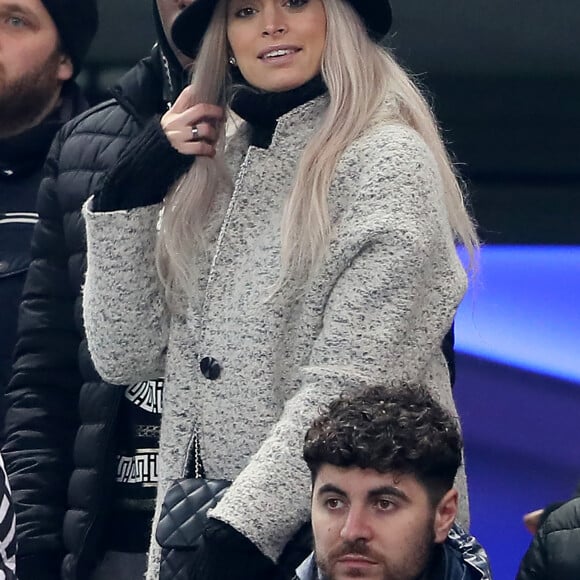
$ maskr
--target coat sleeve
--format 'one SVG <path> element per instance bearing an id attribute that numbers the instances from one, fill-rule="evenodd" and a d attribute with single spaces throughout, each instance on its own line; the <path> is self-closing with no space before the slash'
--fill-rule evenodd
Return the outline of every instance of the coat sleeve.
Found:
<path id="1" fill-rule="evenodd" d="M 547 574 L 547 556 L 546 552 L 545 539 L 544 535 L 536 534 L 533 539 L 520 565 L 516 580 L 547 580 L 552 577 Z"/>
<path id="2" fill-rule="evenodd" d="M 165 375 L 165 357 L 168 339 L 169 317 L 164 294 L 157 272 L 155 261 L 156 230 L 161 208 L 160 204 L 133 209 L 108 212 L 92 212 L 90 198 L 84 209 L 87 228 L 87 273 L 83 296 L 83 311 L 90 354 L 96 369 L 105 380 L 113 384 L 129 384 Z"/>
<path id="3" fill-rule="evenodd" d="M 168 339 L 169 317 L 155 262 L 155 249 L 158 223 L 163 200 L 172 183 L 188 169 L 195 158 L 178 152 L 172 147 L 162 129 L 158 117 L 153 117 L 121 153 L 116 162 L 99 183 L 93 196 L 85 206 L 85 216 L 87 224 L 87 273 L 83 307 L 90 353 L 96 368 L 105 379 L 114 384 L 126 384 L 164 375 L 166 345 Z"/>
<path id="4" fill-rule="evenodd" d="M 419 136 L 409 130 L 400 128 L 387 131 L 379 143 L 376 136 L 363 144 L 361 157 L 342 164 L 338 169 L 349 174 L 353 196 L 346 206 L 327 260 L 327 267 L 336 272 L 332 289 L 320 307 L 323 311 L 322 324 L 308 360 L 299 370 L 296 380 L 297 389 L 270 435 L 211 514 L 245 534 L 273 559 L 278 557 L 283 547 L 302 522 L 309 518 L 309 477 L 302 456 L 302 445 L 307 428 L 323 407 L 340 394 L 373 385 L 405 380 L 427 383 L 446 406 L 453 408 L 449 378 L 440 347 L 465 288 L 465 273 L 457 256 L 442 197 L 442 188 L 434 160 Z"/>
<path id="5" fill-rule="evenodd" d="M 13 374 L 6 396 L 5 443 L 3 453 L 12 489 L 17 521 L 19 576 L 21 580 L 57 580 L 60 576 L 60 568 L 64 554 L 62 527 L 67 504 L 67 488 L 72 468 L 73 441 L 78 427 L 78 396 L 82 381 L 78 368 L 78 347 L 81 340 L 74 321 L 74 300 L 71 296 L 62 213 L 55 191 L 61 140 L 57 137 L 47 161 L 38 199 L 39 219 L 32 240 L 32 261 L 26 280 L 19 315 L 19 325 Z"/>

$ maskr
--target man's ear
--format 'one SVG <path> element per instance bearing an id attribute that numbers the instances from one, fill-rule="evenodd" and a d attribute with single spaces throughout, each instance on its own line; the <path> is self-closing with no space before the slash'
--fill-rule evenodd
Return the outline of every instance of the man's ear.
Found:
<path id="1" fill-rule="evenodd" d="M 57 71 L 57 79 L 64 83 L 72 78 L 74 73 L 74 69 L 73 64 L 71 58 L 67 55 L 62 52 L 59 58 L 59 63 Z"/>
<path id="2" fill-rule="evenodd" d="M 446 539 L 449 532 L 455 520 L 458 509 L 458 494 L 457 490 L 452 488 L 445 494 L 436 507 L 434 525 L 435 543 L 443 543 Z"/>

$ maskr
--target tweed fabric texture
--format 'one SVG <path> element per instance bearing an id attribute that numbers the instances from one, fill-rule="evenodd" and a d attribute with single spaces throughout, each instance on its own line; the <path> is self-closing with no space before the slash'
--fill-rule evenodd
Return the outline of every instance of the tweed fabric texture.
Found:
<path id="1" fill-rule="evenodd" d="M 329 210 L 335 233 L 322 266 L 306 284 L 288 283 L 275 299 L 267 300 L 280 269 L 280 221 L 285 197 L 290 190 L 300 154 L 325 113 L 328 98 L 322 96 L 286 114 L 279 121 L 269 149 L 248 146 L 248 126 L 242 126 L 228 144 L 227 162 L 235 178 L 234 192 L 216 192 L 215 207 L 208 224 L 211 240 L 222 222 L 231 196 L 234 204 L 215 261 L 215 269 L 205 297 L 204 332 L 200 332 L 202 298 L 197 290 L 185 315 L 169 315 L 155 269 L 154 249 L 160 205 L 126 211 L 94 214 L 86 204 L 88 267 L 84 298 L 85 321 L 92 357 L 98 371 L 110 382 L 124 384 L 155 376 L 166 376 L 161 439 L 158 507 L 170 482 L 181 474 L 193 428 L 199 429 L 202 456 L 207 477 L 235 480 L 211 514 L 240 531 L 273 560 L 309 515 L 309 476 L 301 455 L 304 434 L 321 407 L 341 393 L 401 379 L 426 383 L 447 408 L 455 409 L 441 344 L 466 288 L 466 276 L 455 249 L 442 196 L 442 186 L 433 157 L 419 135 L 403 125 L 382 123 L 372 126 L 347 149 L 340 160 L 329 193 Z M 208 381 L 200 372 L 196 354 L 214 356 L 223 367 L 218 380 Z M 211 258 L 199 252 L 200 288 L 205 290 Z M 464 471 L 458 479 L 462 500 L 460 520 L 468 522 Z M 156 546 L 152 544 L 149 578 L 155 578 Z"/>

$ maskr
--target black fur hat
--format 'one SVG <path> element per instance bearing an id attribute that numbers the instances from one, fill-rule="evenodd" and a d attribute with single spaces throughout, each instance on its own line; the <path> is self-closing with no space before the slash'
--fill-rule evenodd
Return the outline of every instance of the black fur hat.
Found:
<path id="1" fill-rule="evenodd" d="M 74 67 L 75 75 L 79 72 L 80 68 L 98 28 L 98 17 L 97 0 L 41 0 L 53 20 L 59 33 L 63 51 L 71 58 Z"/>
<path id="2" fill-rule="evenodd" d="M 181 52 L 191 57 L 195 57 L 212 16 L 218 0 L 194 0 L 176 19 L 172 28 L 172 39 Z M 358 13 L 366 26 L 370 37 L 378 41 L 386 35 L 390 28 L 392 20 L 392 15 L 389 0 L 347 0 Z"/>

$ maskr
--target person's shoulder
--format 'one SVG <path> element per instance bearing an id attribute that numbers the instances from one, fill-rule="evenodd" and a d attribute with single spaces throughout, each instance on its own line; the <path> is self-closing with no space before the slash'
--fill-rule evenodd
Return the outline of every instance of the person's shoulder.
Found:
<path id="1" fill-rule="evenodd" d="M 77 133 L 118 133 L 123 131 L 124 126 L 128 125 L 141 126 L 149 118 L 158 112 L 162 81 L 157 73 L 151 56 L 143 59 L 125 73 L 110 90 L 111 98 L 100 103 L 90 108 L 67 123 L 61 132 L 62 138 Z"/>
<path id="2" fill-rule="evenodd" d="M 557 578 L 561 580 L 576 579 L 580 577 L 580 498 L 575 498 L 567 502 L 550 514 L 537 533 L 533 543 L 524 559 L 517 580 L 535 577 L 529 572 L 538 566 L 539 561 L 546 570 L 546 578 Z"/>
<path id="3" fill-rule="evenodd" d="M 387 203 L 384 192 L 386 186 L 389 190 L 389 204 L 398 198 L 411 201 L 415 193 L 422 196 L 424 191 L 436 192 L 440 190 L 440 177 L 438 167 L 432 152 L 420 134 L 412 128 L 401 123 L 386 121 L 378 121 L 370 126 L 356 139 L 351 143 L 342 156 L 337 167 L 336 178 L 337 182 L 348 181 L 357 198 L 363 197 L 367 202 L 369 198 L 376 197 L 383 203 Z"/>
<path id="4" fill-rule="evenodd" d="M 349 149 L 357 154 L 368 163 L 379 164 L 393 162 L 400 164 L 414 162 L 433 164 L 434 160 L 431 152 L 427 144 L 421 135 L 411 127 L 400 122 L 385 120 L 380 120 L 370 125 L 351 145 Z"/>
<path id="5" fill-rule="evenodd" d="M 543 535 L 548 535 L 568 530 L 576 532 L 580 536 L 580 496 L 568 501 L 552 512 L 548 517 L 542 526 L 541 531 Z"/>
<path id="6" fill-rule="evenodd" d="M 112 99 L 93 107 L 65 124 L 56 136 L 47 159 L 47 166 L 51 166 L 51 175 L 59 182 L 58 191 L 76 191 L 79 187 L 79 179 L 84 183 L 83 187 L 88 188 L 91 184 L 91 180 L 112 166 L 127 145 L 141 130 L 142 126 L 139 120 L 116 101 Z"/>
<path id="7" fill-rule="evenodd" d="M 65 124 L 61 132 L 60 139 L 66 139 L 73 135 L 86 134 L 109 134 L 112 136 L 119 134 L 120 130 L 132 119 L 132 115 L 126 110 L 114 99 L 110 99 L 91 108 L 86 111 Z"/>
<path id="8" fill-rule="evenodd" d="M 120 153 L 127 143 L 141 131 L 143 123 L 115 100 L 111 99 L 93 107 L 64 125 L 60 131 L 53 145 L 51 152 L 51 157 L 57 164 L 60 172 L 70 170 L 83 169 L 92 170 L 108 166 Z"/>

